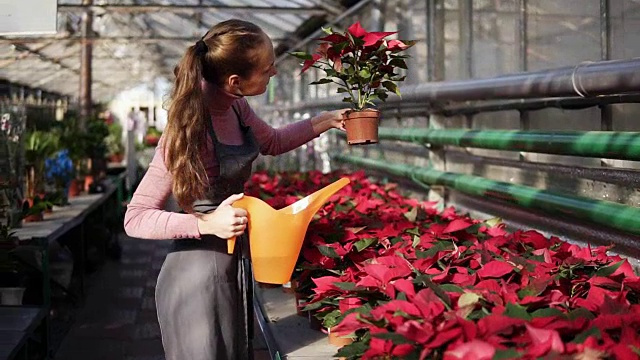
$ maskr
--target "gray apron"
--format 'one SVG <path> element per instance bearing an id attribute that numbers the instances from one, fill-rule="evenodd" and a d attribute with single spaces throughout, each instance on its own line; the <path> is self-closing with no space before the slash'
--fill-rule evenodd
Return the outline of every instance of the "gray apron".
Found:
<path id="1" fill-rule="evenodd" d="M 246 234 L 237 239 L 234 255 L 227 255 L 227 241 L 212 235 L 196 239 L 175 240 L 159 274 L 156 289 L 156 303 L 166 360 L 228 360 L 253 359 L 252 339 L 253 335 L 253 283 L 249 259 L 248 238 Z M 243 145 L 227 145 L 219 142 L 211 125 L 209 131 L 221 170 L 208 192 L 208 199 L 194 202 L 194 211 L 202 213 L 212 212 L 227 197 L 244 191 L 244 183 L 250 178 L 252 163 L 258 154 L 259 148 L 250 128 L 243 123 L 237 110 L 233 108 L 240 123 L 244 140 Z"/>

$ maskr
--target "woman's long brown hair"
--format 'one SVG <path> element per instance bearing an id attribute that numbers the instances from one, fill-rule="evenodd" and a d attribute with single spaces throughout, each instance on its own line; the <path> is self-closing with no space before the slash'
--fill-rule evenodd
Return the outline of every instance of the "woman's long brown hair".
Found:
<path id="1" fill-rule="evenodd" d="M 259 50 L 268 39 L 259 27 L 249 22 L 233 19 L 215 25 L 205 36 L 203 40 L 209 49 L 206 54 L 198 54 L 195 45 L 190 46 L 187 50 L 176 69 L 176 77 L 169 104 L 167 125 L 164 131 L 163 145 L 166 165 L 173 178 L 172 191 L 179 205 L 186 211 L 191 212 L 193 202 L 206 196 L 208 180 L 201 156 L 207 140 L 207 121 L 211 121 L 203 95 L 201 84 L 202 79 L 221 87 L 229 75 L 236 74 L 242 77 L 248 77 L 255 68 L 259 57 Z"/>

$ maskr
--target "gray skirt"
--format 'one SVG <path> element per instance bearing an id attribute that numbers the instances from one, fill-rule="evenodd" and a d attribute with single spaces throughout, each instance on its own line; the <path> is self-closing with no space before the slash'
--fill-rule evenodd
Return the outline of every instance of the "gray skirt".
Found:
<path id="1" fill-rule="evenodd" d="M 253 358 L 252 342 L 253 332 L 252 279 L 249 262 L 242 255 L 242 249 L 248 243 L 245 235 L 236 242 L 241 245 L 232 256 L 227 254 L 227 241 L 213 236 L 205 236 L 200 240 L 193 239 L 175 240 L 171 250 L 164 262 L 159 275 L 156 287 L 156 304 L 166 360 L 241 360 Z"/>

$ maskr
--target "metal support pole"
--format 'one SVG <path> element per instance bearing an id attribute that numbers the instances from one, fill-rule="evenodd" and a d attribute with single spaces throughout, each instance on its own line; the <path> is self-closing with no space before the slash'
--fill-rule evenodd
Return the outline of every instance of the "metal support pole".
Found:
<path id="1" fill-rule="evenodd" d="M 519 39 L 520 71 L 525 72 L 528 70 L 528 57 L 527 53 L 528 49 L 528 37 L 527 33 L 528 29 L 527 8 L 527 0 L 519 0 L 519 13 L 518 24 L 519 30 L 518 35 Z"/>
<path id="2" fill-rule="evenodd" d="M 611 43 L 610 0 L 600 0 L 600 19 L 601 41 L 601 60 L 609 60 L 611 57 Z M 613 123 L 611 107 L 607 105 L 600 106 L 601 116 L 601 130 L 605 131 L 609 131 L 613 129 Z"/>
<path id="3" fill-rule="evenodd" d="M 473 65 L 472 61 L 473 47 L 473 4 L 471 0 L 458 0 L 459 10 L 459 60 L 460 58 L 459 67 L 459 72 L 460 78 L 473 78 Z"/>
<path id="4" fill-rule="evenodd" d="M 92 81 L 92 42 L 89 40 L 92 36 L 93 14 L 91 9 L 87 8 L 84 12 L 82 18 L 82 30 L 81 53 L 80 76 L 79 102 L 80 108 L 79 126 L 80 130 L 84 130 L 86 126 L 86 122 L 91 115 L 92 101 L 92 95 L 91 91 Z M 83 5 L 92 5 L 93 0 L 83 0 Z"/>
<path id="5" fill-rule="evenodd" d="M 397 19 L 398 37 L 401 39 L 405 39 L 409 40 L 414 38 L 414 32 L 410 7 L 409 0 L 400 0 L 396 2 L 395 10 L 396 10 Z M 419 74 L 417 73 L 416 52 L 415 54 L 416 48 L 414 47 L 407 50 L 407 53 L 410 57 L 406 60 L 408 68 L 404 71 L 407 77 L 406 82 L 410 84 L 419 82 Z"/>
<path id="6" fill-rule="evenodd" d="M 371 23 L 372 31 L 384 31 L 385 20 L 384 11 L 386 7 L 386 0 L 373 0 L 371 10 Z"/>

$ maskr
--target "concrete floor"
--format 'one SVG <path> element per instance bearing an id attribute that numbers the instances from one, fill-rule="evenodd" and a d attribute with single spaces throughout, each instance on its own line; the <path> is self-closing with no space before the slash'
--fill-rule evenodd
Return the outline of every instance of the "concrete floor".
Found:
<path id="1" fill-rule="evenodd" d="M 62 341 L 54 359 L 69 360 L 160 360 L 164 358 L 155 305 L 154 290 L 157 277 L 170 245 L 170 241 L 149 241 L 133 239 L 121 234 L 120 241 L 123 250 L 121 261 L 109 260 L 100 270 L 89 277 L 87 294 L 83 308 L 78 309 L 73 325 Z M 265 360 L 270 358 L 259 333 L 256 336 L 256 360 Z"/>

